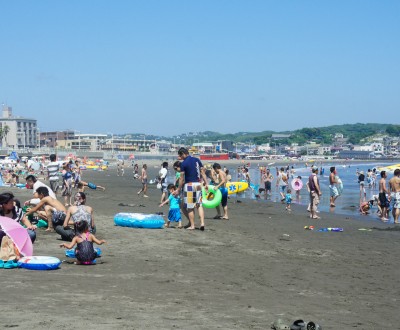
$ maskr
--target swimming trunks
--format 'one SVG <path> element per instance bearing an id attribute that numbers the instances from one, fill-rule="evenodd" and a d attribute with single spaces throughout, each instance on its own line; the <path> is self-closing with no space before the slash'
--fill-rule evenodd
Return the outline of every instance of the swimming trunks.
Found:
<path id="1" fill-rule="evenodd" d="M 201 183 L 193 182 L 184 185 L 184 191 L 183 189 L 184 197 L 184 206 L 188 209 L 193 209 L 197 205 L 201 205 L 202 203 L 202 194 Z"/>
<path id="2" fill-rule="evenodd" d="M 388 201 L 386 197 L 386 193 L 379 193 L 379 200 L 381 207 L 386 207 L 388 203 Z"/>
<path id="3" fill-rule="evenodd" d="M 400 209 L 400 192 L 394 192 L 392 193 L 391 194 L 391 199 L 393 207 L 393 208 Z"/>
<path id="4" fill-rule="evenodd" d="M 330 195 L 331 197 L 335 197 L 339 195 L 339 193 L 337 187 L 334 185 L 329 185 Z"/>

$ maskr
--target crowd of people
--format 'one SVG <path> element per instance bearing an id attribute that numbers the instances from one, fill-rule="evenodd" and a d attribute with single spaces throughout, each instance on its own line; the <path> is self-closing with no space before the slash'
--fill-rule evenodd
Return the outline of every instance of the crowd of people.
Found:
<path id="1" fill-rule="evenodd" d="M 40 172 L 41 175 L 47 175 L 48 186 L 30 171 L 26 169 L 28 174 L 25 179 L 27 188 L 33 190 L 33 196 L 22 205 L 19 200 L 15 198 L 14 194 L 7 192 L 0 194 L 0 215 L 11 218 L 26 227 L 30 239 L 34 244 L 36 237 L 37 222 L 44 221 L 47 225 L 46 231 L 54 232 L 60 235 L 63 241 L 73 242 L 67 246 L 73 247 L 77 244 L 77 263 L 89 263 L 94 260 L 93 247 L 93 243 L 102 244 L 106 241 L 101 241 L 95 238 L 96 229 L 92 207 L 86 205 L 86 195 L 84 192 L 85 187 L 92 189 L 100 189 L 105 190 L 105 188 L 82 180 L 82 175 L 79 162 L 68 161 L 62 164 L 56 161 L 56 155 L 52 154 L 48 165 L 46 173 Z M 3 252 L 3 239 L 6 235 L 5 231 L 0 228 L 0 243 Z M 64 198 L 64 204 L 56 198 L 60 187 Z M 82 240 L 90 242 L 82 244 Z M 82 238 L 82 235 L 86 235 L 86 239 Z"/>
<path id="2" fill-rule="evenodd" d="M 36 222 L 40 219 L 47 223 L 47 231 L 58 233 L 62 240 L 71 243 L 63 243 L 62 247 L 71 248 L 76 245 L 78 263 L 87 264 L 93 261 L 95 257 L 93 243 L 102 244 L 106 242 L 95 237 L 96 229 L 93 208 L 86 204 L 85 188 L 106 190 L 104 187 L 83 181 L 79 162 L 68 161 L 62 164 L 56 161 L 56 155 L 51 155 L 46 173 L 49 186 L 39 179 L 29 168 L 25 168 L 27 175 L 25 179 L 27 188 L 33 190 L 33 197 L 23 204 L 10 192 L 0 193 L 0 215 L 14 220 L 25 226 L 32 243 L 36 240 Z M 175 174 L 173 180 L 169 182 L 168 162 L 163 162 L 155 181 L 160 192 L 160 207 L 170 204 L 165 226 L 170 227 L 171 223 L 177 223 L 177 228 L 196 229 L 195 224 L 196 213 L 199 220 L 199 229 L 204 232 L 205 226 L 203 203 L 205 198 L 213 198 L 215 190 L 221 192 L 221 201 L 215 208 L 216 214 L 214 219 L 229 220 L 228 207 L 228 184 L 232 179 L 228 169 L 217 163 L 204 166 L 200 159 L 190 155 L 186 148 L 180 148 L 178 152 L 178 160 L 172 164 Z M 381 221 L 387 222 L 391 211 L 395 224 L 399 223 L 400 207 L 400 169 L 396 169 L 392 178 L 387 182 L 387 175 L 385 171 L 377 173 L 375 169 L 367 171 L 367 176 L 361 171 L 357 170 L 358 182 L 360 189 L 360 213 L 368 214 L 372 205 L 377 205 Z M 266 199 L 271 198 L 273 182 L 285 208 L 290 212 L 292 201 L 292 186 L 298 200 L 303 184 L 301 176 L 296 176 L 293 166 L 275 167 L 276 178 L 274 178 L 271 168 L 259 166 L 261 187 L 255 186 L 250 176 L 249 165 L 238 166 L 238 181 L 246 181 L 257 198 L 263 193 Z M 323 170 L 313 165 L 305 184 L 309 197 L 308 210 L 312 219 L 320 219 L 318 207 L 322 194 L 320 179 Z M 337 199 L 342 193 L 342 183 L 335 166 L 331 166 L 329 177 L 329 206 L 335 208 Z M 147 164 L 143 164 L 139 175 L 139 165 L 134 164 L 134 178 L 140 179 L 142 186 L 137 194 L 148 198 L 148 181 Z M 372 190 L 378 181 L 379 193 L 370 200 L 366 199 L 365 180 Z M 124 176 L 123 164 L 117 167 L 117 176 Z M 63 203 L 56 197 L 61 187 Z M 4 231 L 0 229 L 0 243 L 3 244 Z M 182 214 L 187 220 L 187 224 L 182 226 Z M 379 182 L 376 176 L 380 176 Z M 207 191 L 205 196 L 203 190 Z"/>

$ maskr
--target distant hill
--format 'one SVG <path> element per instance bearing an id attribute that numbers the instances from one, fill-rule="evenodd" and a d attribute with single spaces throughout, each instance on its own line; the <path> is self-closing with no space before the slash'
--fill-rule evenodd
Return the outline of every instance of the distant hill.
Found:
<path id="1" fill-rule="evenodd" d="M 166 140 L 173 141 L 174 138 L 177 144 L 183 143 L 190 144 L 197 142 L 208 142 L 220 140 L 227 140 L 235 142 L 250 143 L 254 143 L 258 145 L 275 141 L 272 137 L 273 134 L 289 134 L 290 138 L 279 139 L 279 144 L 289 144 L 294 143 L 303 144 L 310 141 L 314 141 L 320 143 L 330 144 L 337 133 L 342 133 L 349 143 L 358 144 L 362 140 L 368 137 L 378 134 L 387 134 L 391 136 L 395 136 L 400 137 L 400 125 L 368 123 L 357 123 L 355 124 L 334 125 L 323 127 L 309 127 L 291 131 L 279 131 L 267 130 L 260 132 L 242 132 L 223 134 L 211 131 L 183 133 L 178 136 L 170 137 L 166 136 L 146 135 L 137 133 L 123 134 L 119 135 L 122 137 L 159 141 L 160 140 Z"/>
<path id="2" fill-rule="evenodd" d="M 272 134 L 290 134 L 290 138 L 282 139 L 281 138 L 280 143 L 296 143 L 303 144 L 309 141 L 316 141 L 322 143 L 331 143 L 335 134 L 339 133 L 343 134 L 345 138 L 348 138 L 349 143 L 357 144 L 363 139 L 372 135 L 381 133 L 388 134 L 392 136 L 400 136 L 400 125 L 367 123 L 365 124 L 359 123 L 353 124 L 335 125 L 323 127 L 312 127 L 291 131 L 278 132 L 270 130 L 261 132 L 241 132 L 226 134 L 222 134 L 210 131 L 197 133 L 195 137 L 185 137 L 193 140 L 193 138 L 201 142 L 219 140 L 230 140 L 236 142 L 243 142 L 245 143 L 252 142 L 258 145 L 272 141 Z"/>

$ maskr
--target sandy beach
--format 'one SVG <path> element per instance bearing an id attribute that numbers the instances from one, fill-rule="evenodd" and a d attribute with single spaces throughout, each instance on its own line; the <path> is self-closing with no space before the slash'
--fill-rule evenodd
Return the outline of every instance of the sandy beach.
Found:
<path id="1" fill-rule="evenodd" d="M 206 231 L 189 231 L 172 228 L 159 230 L 134 229 L 114 226 L 113 217 L 119 212 L 155 213 L 161 211 L 168 215 L 168 206 L 159 209 L 160 193 L 153 184 L 149 186 L 149 198 L 138 197 L 137 193 L 141 185 L 139 180 L 133 180 L 132 167 L 126 167 L 124 177 L 117 177 L 115 167 L 111 167 L 107 172 L 85 171 L 82 179 L 107 187 L 106 192 L 87 190 L 87 205 L 94 207 L 97 230 L 96 237 L 107 240 L 107 244 L 102 246 L 103 256 L 95 266 L 78 266 L 63 262 L 60 269 L 52 271 L 1 270 L 1 323 L 0 328 L 39 329 L 255 329 L 269 329 L 272 322 L 281 317 L 289 326 L 295 319 L 318 322 L 324 329 L 400 329 L 400 318 L 395 310 L 400 296 L 397 286 L 399 275 L 400 230 L 393 225 L 364 221 L 357 217 L 321 213 L 322 220 L 310 220 L 304 207 L 295 205 L 290 215 L 282 204 L 243 200 L 239 204 L 234 197 L 229 200 L 230 221 L 214 220 L 215 210 L 206 210 Z M 58 235 L 38 228 L 38 236 L 34 246 L 34 255 L 49 255 L 65 260 L 64 249 L 59 248 Z M 0 192 L 11 191 L 22 201 L 27 200 L 33 191 L 2 187 Z M 323 232 L 304 230 L 309 225 L 319 227 L 343 227 L 343 232 Z M 149 178 L 154 178 L 158 172 L 160 161 L 149 163 Z M 119 206 L 120 202 L 136 206 Z"/>

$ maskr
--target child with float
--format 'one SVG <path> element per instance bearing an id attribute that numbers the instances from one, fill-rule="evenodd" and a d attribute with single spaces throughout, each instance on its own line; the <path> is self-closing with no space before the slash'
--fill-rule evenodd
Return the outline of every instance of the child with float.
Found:
<path id="1" fill-rule="evenodd" d="M 64 243 L 60 244 L 60 246 L 68 249 L 72 249 L 76 245 L 75 251 L 75 255 L 77 259 L 76 264 L 89 265 L 93 264 L 97 256 L 97 254 L 93 246 L 93 242 L 99 245 L 106 243 L 106 240 L 98 240 L 94 235 L 89 232 L 89 227 L 87 221 L 79 221 L 74 224 L 76 235 L 70 244 Z"/>

